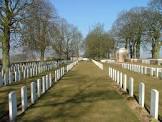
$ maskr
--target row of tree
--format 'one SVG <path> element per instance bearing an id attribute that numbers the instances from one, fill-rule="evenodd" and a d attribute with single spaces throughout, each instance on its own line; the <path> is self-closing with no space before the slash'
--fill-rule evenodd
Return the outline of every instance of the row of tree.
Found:
<path id="1" fill-rule="evenodd" d="M 93 28 L 88 34 L 85 39 L 85 56 L 91 58 L 96 59 L 109 58 L 110 55 L 109 55 L 112 51 L 113 53 L 114 45 L 114 40 L 110 34 L 104 30 L 104 26 L 102 24 L 98 24 L 93 27 Z"/>
<path id="2" fill-rule="evenodd" d="M 162 30 L 162 0 L 151 0 L 147 7 L 137 7 L 133 8 L 128 11 L 122 11 L 114 23 L 112 27 L 112 33 L 113 37 L 116 37 L 116 40 L 118 44 L 118 46 L 125 46 L 129 51 L 131 59 L 132 58 L 140 58 L 140 51 L 141 47 L 144 47 L 146 50 L 146 48 L 151 51 L 152 58 L 159 58 L 160 46 L 162 45 L 161 42 L 160 38 Z"/>
<path id="3" fill-rule="evenodd" d="M 118 17 L 113 24 L 112 27 L 111 31 L 109 33 L 105 32 L 102 25 L 97 25 L 90 31 L 85 40 L 86 49 L 85 54 L 87 56 L 93 58 L 109 58 L 110 53 L 114 55 L 117 48 L 124 47 L 129 50 L 130 58 L 140 58 L 140 53 L 141 48 L 142 48 L 146 50 L 150 50 L 153 59 L 154 58 L 159 58 L 160 48 L 162 44 L 161 40 L 160 39 L 162 32 L 162 0 L 152 0 L 148 3 L 148 7 L 136 7 L 131 9 L 127 11 L 122 11 L 119 15 Z"/>
<path id="4" fill-rule="evenodd" d="M 62 18 L 57 14 L 56 10 L 52 4 L 49 0 L 0 0 L 0 40 L 2 43 L 2 57 L 3 71 L 8 72 L 10 65 L 10 50 L 11 44 L 17 45 L 15 46 L 18 47 L 27 47 L 27 49 L 32 51 L 33 53 L 35 52 L 40 55 L 41 60 L 44 60 L 45 50 L 50 46 L 54 50 L 57 57 L 61 59 L 65 58 L 68 59 L 72 56 L 78 56 L 79 54 L 79 50 L 82 39 L 82 35 L 78 29 L 73 25 L 69 24 L 66 20 Z"/>

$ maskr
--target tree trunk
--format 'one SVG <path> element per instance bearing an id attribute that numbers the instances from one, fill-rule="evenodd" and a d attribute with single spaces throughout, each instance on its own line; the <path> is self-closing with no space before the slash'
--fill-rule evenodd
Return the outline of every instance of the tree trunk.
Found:
<path id="1" fill-rule="evenodd" d="M 3 64 L 2 68 L 4 71 L 4 73 L 8 73 L 9 72 L 10 62 L 10 53 L 9 55 L 10 47 L 10 30 L 11 24 L 10 22 L 12 14 L 11 13 L 9 7 L 9 0 L 5 0 L 5 6 L 6 8 L 5 12 L 6 16 L 3 27 L 4 27 L 3 31 L 2 46 L 2 66 Z"/>
<path id="2" fill-rule="evenodd" d="M 133 54 L 132 45 L 129 45 L 130 54 L 130 58 L 133 58 Z"/>
<path id="3" fill-rule="evenodd" d="M 159 58 L 160 48 L 160 46 L 157 41 L 155 44 L 152 44 L 152 48 L 151 52 L 152 54 L 152 58 L 155 59 Z"/>
<path id="4" fill-rule="evenodd" d="M 132 58 L 136 58 L 136 43 L 133 42 L 132 45 Z"/>
<path id="5" fill-rule="evenodd" d="M 69 39 L 67 39 L 66 46 L 66 57 L 68 61 L 69 58 Z"/>
<path id="6" fill-rule="evenodd" d="M 4 72 L 8 73 L 9 72 L 10 62 L 9 49 L 10 51 L 10 42 L 9 44 L 10 40 L 10 30 L 9 26 L 6 26 L 4 29 L 4 33 L 3 31 L 4 35 L 2 41 L 2 64 L 3 64 L 2 68 L 4 71 Z"/>
<path id="7" fill-rule="evenodd" d="M 136 58 L 138 58 L 139 60 L 140 56 L 140 42 L 137 42 L 136 49 Z"/>
<path id="8" fill-rule="evenodd" d="M 41 49 L 40 52 L 41 50 L 41 58 L 40 56 L 41 61 L 44 61 L 44 57 L 45 49 Z"/>
<path id="9" fill-rule="evenodd" d="M 125 46 L 126 50 L 128 47 L 128 40 L 126 39 Z"/>
<path id="10" fill-rule="evenodd" d="M 155 53 L 155 49 L 154 47 L 151 51 L 152 55 L 152 59 L 155 59 L 156 57 Z"/>

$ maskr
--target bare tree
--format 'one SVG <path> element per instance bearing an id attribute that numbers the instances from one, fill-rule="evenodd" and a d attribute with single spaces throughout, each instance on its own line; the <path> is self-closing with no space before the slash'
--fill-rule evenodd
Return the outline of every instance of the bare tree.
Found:
<path id="1" fill-rule="evenodd" d="M 115 22 L 113 26 L 112 31 L 116 33 L 113 34 L 119 38 L 118 44 L 119 43 L 123 43 L 125 44 L 125 48 L 128 48 L 130 53 L 130 57 L 133 58 L 140 58 L 140 50 L 142 43 L 142 37 L 145 30 L 145 26 L 146 26 L 144 19 L 145 10 L 148 8 L 140 7 L 135 7 L 137 8 L 133 8 L 128 11 L 125 11 L 121 13 Z"/>
<path id="2" fill-rule="evenodd" d="M 148 3 L 149 7 L 150 7 L 159 11 L 162 13 L 162 0 L 150 0 L 149 5 Z"/>
<path id="3" fill-rule="evenodd" d="M 151 50 L 152 58 L 159 58 L 159 53 L 161 44 L 160 43 L 160 33 L 162 26 L 161 22 L 162 20 L 162 16 L 159 12 L 159 11 L 152 9 L 147 9 L 149 10 L 145 11 L 145 19 L 144 21 L 146 25 L 145 28 L 146 26 L 145 32 L 147 39 L 147 40 L 151 45 L 152 49 Z"/>
<path id="4" fill-rule="evenodd" d="M 28 9 L 28 13 L 30 16 L 31 17 L 24 21 L 24 27 L 22 31 L 23 33 L 23 39 L 24 45 L 27 45 L 31 49 L 37 51 L 39 54 L 40 52 L 40 59 L 43 60 L 44 60 L 44 56 L 46 48 L 46 47 L 50 45 L 50 34 L 49 32 L 51 27 L 50 26 L 51 21 L 55 21 L 56 13 L 55 8 L 52 7 L 50 2 L 47 0 L 34 0 L 33 4 Z"/>
<path id="5" fill-rule="evenodd" d="M 8 72 L 10 64 L 10 55 L 9 53 L 10 49 L 11 33 L 14 32 L 16 33 L 17 32 L 17 28 L 18 26 L 25 17 L 26 13 L 24 11 L 25 8 L 30 5 L 32 1 L 30 0 L 2 0 L 4 1 L 0 1 L 0 31 L 2 34 L 2 56 L 3 70 L 6 72 Z"/>
<path id="6" fill-rule="evenodd" d="M 60 29 L 60 25 L 59 24 L 55 25 L 57 24 L 51 24 L 50 34 L 50 38 L 52 47 L 55 52 L 56 55 L 57 53 L 57 58 L 62 59 L 63 59 L 63 40 Z"/>
<path id="7" fill-rule="evenodd" d="M 74 26 L 68 23 L 65 19 L 61 18 L 60 18 L 58 23 L 53 25 L 50 34 L 51 32 L 51 40 L 52 46 L 54 50 L 60 59 L 65 58 L 68 60 L 71 57 L 75 56 L 79 56 L 80 45 L 82 40 L 82 35 L 78 29 Z"/>

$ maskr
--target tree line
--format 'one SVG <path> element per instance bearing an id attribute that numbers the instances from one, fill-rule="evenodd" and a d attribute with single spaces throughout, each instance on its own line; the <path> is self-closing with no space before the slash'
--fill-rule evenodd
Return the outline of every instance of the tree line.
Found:
<path id="1" fill-rule="evenodd" d="M 113 51 L 114 47 L 114 40 L 110 33 L 109 33 L 104 30 L 104 26 L 103 25 L 99 23 L 100 24 L 96 24 L 93 28 L 88 34 L 85 39 L 85 56 L 91 58 L 96 59 L 109 58 L 110 55 L 109 54 Z"/>
<path id="2" fill-rule="evenodd" d="M 130 58 L 140 58 L 140 51 L 142 47 L 146 50 L 150 50 L 152 58 L 159 58 L 160 48 L 162 44 L 161 40 L 160 39 L 162 32 L 162 0 L 150 0 L 150 1 L 146 7 L 136 7 L 129 9 L 131 10 L 122 11 L 114 22 L 111 29 L 107 34 L 109 33 L 109 38 L 108 40 L 106 37 L 102 37 L 105 38 L 105 42 L 104 43 L 102 38 L 99 39 L 97 38 L 98 36 L 94 39 L 92 38 L 90 39 L 92 36 L 93 31 L 89 33 L 86 39 L 86 54 L 88 53 L 90 57 L 107 58 L 105 54 L 103 55 L 102 50 L 106 53 L 112 53 L 112 50 L 114 50 L 118 47 L 125 47 L 129 52 Z M 100 48 L 100 53 L 99 55 L 97 51 L 96 53 L 95 51 L 99 50 L 98 48 Z M 108 43 L 108 44 L 105 49 L 105 43 Z M 95 42 L 92 44 L 89 42 Z M 93 40 L 98 40 L 96 42 Z M 100 33 L 96 34 L 97 36 Z M 94 28 L 95 32 L 96 28 Z"/>
<path id="3" fill-rule="evenodd" d="M 112 27 L 112 32 L 114 36 L 118 37 L 118 41 L 117 39 L 119 45 L 124 45 L 124 47 L 128 49 L 130 54 L 130 58 L 140 58 L 140 53 L 141 47 L 147 48 L 147 50 L 150 50 L 152 58 L 159 58 L 159 55 L 161 43 L 160 36 L 161 36 L 162 22 L 162 1 L 160 0 L 151 0 L 148 4 L 148 6 L 146 7 L 136 7 L 131 9 L 127 11 L 122 11 L 114 23 Z"/>
<path id="4" fill-rule="evenodd" d="M 15 47 L 27 47 L 27 50 L 29 50 L 33 53 L 35 53 L 39 54 L 40 59 L 44 61 L 45 51 L 49 46 L 52 47 L 52 48 L 55 53 L 55 57 L 57 57 L 60 59 L 68 59 L 72 56 L 78 56 L 79 54 L 80 45 L 82 40 L 82 35 L 78 28 L 73 25 L 68 23 L 65 19 L 59 16 L 54 6 L 49 0 L 0 0 L 0 40 L 2 44 L 2 61 L 4 73 L 9 71 L 10 63 L 10 54 L 11 46 L 16 45 Z"/>

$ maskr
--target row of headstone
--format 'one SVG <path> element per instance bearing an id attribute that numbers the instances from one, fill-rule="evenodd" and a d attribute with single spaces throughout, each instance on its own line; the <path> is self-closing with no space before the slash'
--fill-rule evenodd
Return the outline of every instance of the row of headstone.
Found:
<path id="1" fill-rule="evenodd" d="M 21 71 L 21 72 L 25 70 L 25 69 L 37 67 L 45 67 L 50 68 L 51 65 L 55 65 L 58 63 L 55 61 L 48 61 L 46 62 L 36 62 L 21 64 L 23 63 L 18 64 L 18 63 L 16 64 L 12 64 L 10 68 L 10 72 Z M 2 76 L 4 75 L 3 69 L 1 72 Z"/>
<path id="2" fill-rule="evenodd" d="M 11 68 L 10 66 L 11 71 L 21 70 L 25 70 L 23 69 L 27 67 L 30 68 L 28 67 L 41 66 L 47 66 L 53 64 L 51 65 L 58 63 L 55 61 L 46 61 L 42 62 L 40 61 L 38 62 L 39 61 L 35 62 L 23 63 L 21 63 L 11 64 Z"/>
<path id="3" fill-rule="evenodd" d="M 157 65 L 161 65 L 162 63 L 162 59 L 142 59 L 142 63 L 147 64 L 151 64 L 152 62 L 156 62 Z"/>
<path id="4" fill-rule="evenodd" d="M 67 65 L 66 71 L 68 72 L 69 71 L 76 65 L 77 65 L 79 61 L 77 60 L 72 63 Z"/>
<path id="5" fill-rule="evenodd" d="M 55 70 L 55 82 L 56 82 L 62 78 L 60 77 L 63 77 L 65 73 L 65 68 L 63 66 L 62 68 Z"/>
<path id="6" fill-rule="evenodd" d="M 89 61 L 89 58 L 85 58 L 79 57 L 78 60 L 81 61 Z"/>
<path id="7" fill-rule="evenodd" d="M 30 104 L 34 104 L 39 97 L 43 94 L 46 93 L 46 92 L 52 85 L 54 83 L 61 79 L 64 75 L 66 73 L 64 72 L 70 71 L 77 63 L 78 65 L 78 61 L 76 61 L 72 63 L 68 65 L 67 64 L 67 68 L 68 70 L 66 71 L 64 66 L 60 68 L 55 70 L 55 79 L 53 82 L 52 79 L 53 79 L 51 73 L 42 77 L 42 79 L 37 79 L 37 82 L 32 82 L 31 85 L 31 90 L 30 94 L 31 92 L 30 98 L 31 96 L 31 102 L 29 103 L 28 95 L 27 94 L 27 90 L 28 90 L 26 86 L 22 86 L 21 89 L 21 102 L 22 112 L 23 112 L 28 108 Z M 10 92 L 8 96 L 9 96 L 9 117 L 10 121 L 15 121 L 17 116 L 17 102 L 16 93 L 17 92 L 13 91 L 11 92 Z"/>
<path id="8" fill-rule="evenodd" d="M 103 70 L 103 64 L 96 61 L 92 59 L 92 62 L 102 70 Z"/>
<path id="9" fill-rule="evenodd" d="M 23 71 L 19 70 L 18 70 L 14 72 L 9 71 L 9 73 L 5 73 L 3 78 L 0 74 L 0 86 L 4 86 L 3 85 L 5 86 L 9 84 L 11 84 L 15 82 L 17 82 L 21 80 L 26 79 L 31 77 L 36 76 L 39 74 L 44 72 L 47 71 L 51 70 L 56 67 L 56 65 L 52 63 L 49 65 L 40 65 L 26 68 L 25 67 Z"/>
<path id="10" fill-rule="evenodd" d="M 150 60 L 142 60 L 142 63 L 146 64 L 150 64 Z"/>
<path id="11" fill-rule="evenodd" d="M 161 65 L 162 63 L 162 59 L 130 59 L 130 62 L 139 62 L 143 64 L 152 64 Z"/>
<path id="12" fill-rule="evenodd" d="M 23 113 L 30 105 L 35 103 L 38 98 L 43 94 L 51 87 L 53 82 L 52 83 L 52 78 L 51 73 L 47 75 L 42 77 L 42 81 L 41 83 L 41 79 L 37 79 L 37 82 L 31 82 L 30 87 L 30 91 L 31 89 L 30 94 L 31 100 L 30 102 L 28 98 L 28 94 L 27 90 L 28 92 L 27 86 L 22 86 L 21 89 L 21 108 Z M 9 93 L 9 115 L 10 121 L 15 121 L 17 114 L 17 100 L 16 93 L 17 92 L 13 91 Z"/>
<path id="13" fill-rule="evenodd" d="M 103 63 L 108 63 L 112 64 L 116 62 L 115 60 L 111 59 L 105 59 L 100 61 Z"/>
<path id="14" fill-rule="evenodd" d="M 131 76 L 127 81 L 127 75 L 111 67 L 109 67 L 109 77 L 117 83 L 120 87 L 122 89 L 126 92 L 128 88 L 128 90 L 129 96 L 132 97 L 134 96 L 134 80 Z M 155 90 L 157 89 L 152 89 L 151 91 L 151 95 L 150 110 L 150 115 L 156 119 L 158 119 L 158 115 L 159 101 L 159 91 Z M 138 95 L 139 101 L 138 101 L 140 106 L 143 107 L 144 107 L 145 93 L 145 85 L 142 81 L 139 85 Z M 128 87 L 127 85 L 128 83 Z"/>
<path id="15" fill-rule="evenodd" d="M 157 68 L 144 66 L 135 64 L 123 63 L 122 62 L 122 67 L 131 71 L 137 72 L 138 73 L 147 75 L 154 76 L 158 78 L 162 78 L 162 68 Z"/>
<path id="16" fill-rule="evenodd" d="M 56 69 L 55 72 L 55 82 L 56 82 L 62 78 L 60 77 L 63 77 L 65 73 L 66 72 L 64 71 L 69 72 L 73 67 L 79 63 L 79 60 L 77 60 L 71 63 L 66 66 L 66 70 L 65 69 L 65 67 L 59 68 L 61 69 Z"/>

